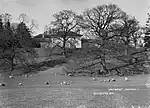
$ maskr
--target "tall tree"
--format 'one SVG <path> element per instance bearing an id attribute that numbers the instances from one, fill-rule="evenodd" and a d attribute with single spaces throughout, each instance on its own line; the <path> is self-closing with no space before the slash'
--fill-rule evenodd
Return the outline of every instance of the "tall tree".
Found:
<path id="1" fill-rule="evenodd" d="M 63 49 L 64 54 L 65 58 L 67 55 L 66 51 L 66 47 L 67 43 L 73 43 L 70 40 L 71 38 L 75 40 L 79 37 L 81 36 L 76 33 L 80 33 L 80 28 L 79 24 L 81 20 L 80 20 L 82 17 L 71 10 L 65 10 L 61 11 L 53 15 L 54 19 L 55 18 L 54 22 L 53 20 L 49 26 L 48 25 L 47 33 L 53 37 L 51 38 L 55 38 L 56 41 L 54 42 L 59 41 L 59 45 L 57 42 L 57 45 Z"/>
<path id="2" fill-rule="evenodd" d="M 149 38 L 150 34 L 150 13 L 148 13 L 148 18 L 146 22 L 146 27 L 144 28 L 145 30 L 145 34 L 146 36 L 144 38 L 145 46 L 146 48 L 150 48 L 150 36 Z"/>
<path id="3" fill-rule="evenodd" d="M 31 59 L 35 59 L 33 58 L 37 55 L 36 54 L 31 46 L 32 45 L 32 41 L 31 34 L 29 29 L 26 25 L 25 23 L 21 22 L 16 26 L 18 27 L 14 27 L 12 22 L 10 21 L 10 17 L 6 16 L 8 15 L 6 14 L 2 17 L 3 21 L 1 20 L 0 19 L 1 25 L 1 33 L 2 35 L 0 37 L 2 42 L 0 46 L 1 46 L 1 57 L 0 57 L 4 62 L 8 62 L 11 66 L 11 71 L 15 70 L 14 69 L 14 61 L 19 60 L 20 63 L 28 65 L 27 62 L 30 55 Z"/>
<path id="4" fill-rule="evenodd" d="M 36 29 L 38 29 L 38 24 L 36 20 L 35 19 L 31 19 L 31 21 L 27 14 L 23 13 L 21 15 L 20 13 L 19 19 L 20 23 L 23 23 L 27 25 L 30 32 L 30 33 L 34 34 Z"/>
<path id="5" fill-rule="evenodd" d="M 99 40 L 99 41 L 95 42 L 100 46 L 99 49 L 101 53 L 99 53 L 99 56 L 101 60 L 101 64 L 105 72 L 109 72 L 106 66 L 106 52 L 107 54 L 105 46 L 108 46 L 108 41 L 113 39 L 116 35 L 117 34 L 114 34 L 115 29 L 112 25 L 118 21 L 122 16 L 122 11 L 117 5 L 113 4 L 108 4 L 110 5 L 103 5 L 95 7 L 94 8 L 85 10 L 83 14 L 83 23 L 81 24 L 83 29 L 84 29 L 88 32 L 91 32 L 95 38 Z"/>

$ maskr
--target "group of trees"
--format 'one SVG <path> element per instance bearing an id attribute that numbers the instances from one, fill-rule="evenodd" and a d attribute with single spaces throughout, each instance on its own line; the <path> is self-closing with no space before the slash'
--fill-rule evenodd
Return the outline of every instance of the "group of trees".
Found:
<path id="1" fill-rule="evenodd" d="M 37 56 L 32 46 L 34 45 L 35 41 L 33 41 L 31 34 L 32 34 L 32 30 L 33 26 L 30 26 L 31 28 L 28 27 L 25 21 L 26 14 L 21 14 L 19 18 L 20 20 L 20 22 L 18 23 L 13 23 L 11 20 L 11 15 L 6 13 L 7 14 L 4 14 L 0 15 L 0 65 L 1 67 L 10 66 L 8 67 L 12 70 L 9 71 L 13 71 L 14 69 L 15 63 L 18 62 L 26 67 L 27 67 L 29 58 L 30 56 L 30 60 L 31 60 Z"/>
<path id="2" fill-rule="evenodd" d="M 54 48 L 56 46 L 60 47 L 63 51 L 64 56 L 67 57 L 67 44 L 72 44 L 73 45 L 77 43 L 81 36 L 81 34 L 89 38 L 96 39 L 95 44 L 100 47 L 90 49 L 86 49 L 86 53 L 90 55 L 91 51 L 93 55 L 90 60 L 90 61 L 98 59 L 101 67 L 103 72 L 110 73 L 110 71 L 114 70 L 118 71 L 119 69 L 127 67 L 132 67 L 136 68 L 140 66 L 140 70 L 143 66 L 143 62 L 145 59 L 146 54 L 142 52 L 146 51 L 143 46 L 144 50 L 140 51 L 135 48 L 139 45 L 138 41 L 142 38 L 142 34 L 146 32 L 148 34 L 150 30 L 149 23 L 150 18 L 148 18 L 147 25 L 146 27 L 140 27 L 138 20 L 135 17 L 128 14 L 122 10 L 115 4 L 109 4 L 107 5 L 101 5 L 94 7 L 90 9 L 86 9 L 81 15 L 79 15 L 71 10 L 63 10 L 53 15 L 54 19 L 51 23 L 45 26 L 44 36 L 45 35 L 52 39 L 51 44 L 54 44 Z M 26 55 L 30 55 L 33 60 L 35 58 L 36 54 L 32 46 L 39 43 L 32 39 L 32 34 L 35 26 L 37 25 L 33 19 L 28 27 L 27 24 L 26 14 L 21 14 L 19 18 L 20 20 L 19 24 L 15 27 L 11 21 L 11 15 L 7 14 L 0 15 L 0 51 L 1 57 L 0 55 L 1 64 L 7 63 L 11 64 L 11 70 L 15 69 L 14 68 L 14 61 L 19 61 L 24 64 L 28 64 Z M 118 66 L 110 69 L 107 65 L 107 58 L 116 59 L 125 63 L 125 65 Z M 150 42 L 148 36 L 145 40 L 145 46 L 148 47 Z M 128 57 L 128 60 L 123 59 Z M 85 59 L 88 56 L 84 56 Z M 143 57 L 145 58 L 140 58 Z"/>
<path id="3" fill-rule="evenodd" d="M 129 64 L 133 65 L 138 64 L 139 66 L 139 62 L 137 62 L 137 61 L 142 58 L 136 58 L 136 61 L 133 63 L 129 62 L 134 58 L 132 55 L 139 54 L 146 56 L 144 52 L 137 52 L 139 51 L 135 48 L 139 45 L 138 40 L 142 39 L 143 29 L 144 28 L 140 27 L 139 22 L 134 16 L 129 15 L 118 7 L 117 5 L 113 4 L 109 4 L 107 5 L 100 5 L 90 9 L 86 9 L 82 14 L 83 15 L 78 15 L 74 12 L 71 10 L 65 10 L 61 11 L 58 13 L 54 14 L 54 16 L 55 20 L 53 21 L 48 25 L 46 25 L 46 29 L 45 33 L 49 35 L 50 37 L 55 39 L 56 44 L 54 45 L 58 45 L 63 49 L 65 57 L 66 55 L 66 43 L 72 43 L 72 42 L 68 40 L 72 37 L 69 37 L 69 32 L 81 33 L 93 39 L 93 38 L 96 39 L 95 44 L 97 44 L 98 48 L 98 50 L 92 50 L 91 49 L 92 53 L 97 52 L 99 52 L 98 53 L 94 55 L 96 59 L 100 59 L 100 63 L 103 68 L 103 69 L 106 73 L 110 73 L 110 70 L 116 69 L 118 68 L 108 69 L 106 61 L 108 55 L 117 59 L 118 56 L 125 56 L 127 55 L 132 57 L 128 61 L 128 65 L 122 66 L 123 67 L 131 66 Z M 60 33 L 61 31 L 61 35 L 52 35 L 55 34 Z M 129 51 L 132 49 L 136 50 L 136 54 L 135 51 Z M 57 41 L 56 40 L 60 40 L 59 42 Z M 136 67 L 135 65 L 134 68 Z"/>

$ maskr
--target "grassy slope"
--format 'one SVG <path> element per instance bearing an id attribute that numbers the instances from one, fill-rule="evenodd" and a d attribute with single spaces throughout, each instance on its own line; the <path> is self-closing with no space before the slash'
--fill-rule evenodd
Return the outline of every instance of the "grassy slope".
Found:
<path id="1" fill-rule="evenodd" d="M 88 51 L 81 49 L 79 49 L 70 53 L 71 55 L 67 60 L 63 59 L 63 57 L 59 55 L 53 55 L 49 57 L 47 56 L 50 54 L 50 50 L 48 49 L 36 49 L 38 54 L 39 54 L 39 58 L 37 60 L 38 63 L 37 63 L 32 66 L 33 70 L 37 72 L 37 71 L 44 70 L 48 68 L 54 67 L 56 65 L 61 65 L 65 63 L 66 69 L 69 73 L 70 72 L 74 69 L 76 68 L 80 68 L 82 66 L 80 65 L 85 66 L 87 65 L 89 67 L 86 67 L 88 68 L 76 70 L 76 72 L 87 72 L 91 73 L 92 72 L 96 72 L 101 68 L 100 65 L 101 64 L 97 64 L 91 67 L 89 66 L 88 65 L 90 65 L 94 63 L 99 62 L 99 60 L 90 60 L 92 59 L 87 60 L 87 55 L 91 57 L 95 56 L 95 52 L 89 53 L 85 53 Z M 111 58 L 113 57 L 109 58 L 106 62 L 107 62 L 107 67 L 110 68 L 123 65 L 126 63 L 121 60 L 117 60 L 116 58 Z M 15 73 L 23 71 L 20 69 L 22 68 L 15 68 L 17 69 L 13 72 Z M 123 57 L 125 56 L 121 57 L 121 59 L 128 59 L 131 57 L 127 56 Z M 86 57 L 86 61 L 85 59 Z M 122 69 L 121 71 L 123 71 Z"/>
<path id="2" fill-rule="evenodd" d="M 65 69 L 69 72 L 70 72 L 75 69 L 78 68 L 82 67 L 83 66 L 88 66 L 85 68 L 80 70 L 76 70 L 77 73 L 77 71 L 81 72 L 85 71 L 90 72 L 95 72 L 99 69 L 101 68 L 100 65 L 101 64 L 97 64 L 90 67 L 91 64 L 94 64 L 100 61 L 101 60 L 96 59 L 98 60 L 92 60 L 91 58 L 95 56 L 96 51 L 94 51 L 91 53 L 87 53 L 86 54 L 87 50 L 80 50 L 82 51 L 78 51 L 74 53 L 73 52 L 69 59 L 69 63 L 67 65 L 67 69 Z M 125 56 L 121 56 L 116 58 L 116 56 L 115 54 L 113 58 L 113 56 L 111 57 L 107 57 L 106 63 L 108 64 L 106 65 L 108 69 L 114 68 L 115 67 L 122 66 L 128 63 L 129 61 L 132 57 L 131 58 L 130 54 L 136 52 L 143 50 L 144 49 L 129 49 L 129 55 Z M 133 73 L 138 73 L 138 71 L 134 69 L 136 68 L 132 66 L 129 67 L 121 69 L 118 70 L 123 73 L 123 72 L 127 72 L 123 69 L 126 69 L 130 75 L 132 72 L 133 71 L 135 72 Z M 137 54 L 135 55 L 133 56 L 135 57 L 139 55 Z M 136 66 L 140 66 L 142 65 L 138 65 Z M 145 54 L 140 54 L 143 55 Z M 142 58 L 141 56 L 140 58 Z M 89 61 L 88 59 L 89 57 Z"/>

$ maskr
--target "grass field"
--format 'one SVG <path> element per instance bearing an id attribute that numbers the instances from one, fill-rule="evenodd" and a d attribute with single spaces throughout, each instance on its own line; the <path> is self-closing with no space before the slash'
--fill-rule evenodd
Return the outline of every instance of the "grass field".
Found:
<path id="1" fill-rule="evenodd" d="M 130 81 L 125 81 L 123 77 L 114 76 L 113 78 L 115 78 L 116 82 L 109 83 L 107 82 L 100 82 L 100 80 L 105 79 L 107 79 L 107 77 L 99 77 L 98 76 L 97 81 L 93 81 L 91 77 L 74 77 L 62 76 L 61 73 L 61 67 L 56 67 L 43 71 L 39 72 L 39 73 L 32 76 L 27 77 L 21 76 L 17 76 L 13 79 L 9 79 L 7 75 L 2 76 L 0 77 L 0 81 L 6 83 L 6 87 L 0 87 L 0 104 L 1 108 L 76 108 L 81 105 L 87 106 L 85 107 L 88 108 L 132 108 L 132 104 L 136 108 L 138 107 L 136 106 L 142 106 L 139 108 L 148 108 L 148 105 L 150 105 L 150 93 L 149 91 L 150 89 L 145 86 L 146 83 L 150 82 L 149 75 L 145 75 L 133 76 L 129 77 Z M 72 82 L 70 85 L 63 85 L 59 83 L 63 81 Z M 115 89 L 113 88 L 118 89 L 124 88 L 120 91 L 109 91 L 109 89 Z M 51 85 L 44 85 L 45 81 L 49 81 Z M 23 85 L 21 86 L 17 85 L 20 81 Z M 97 93 L 97 95 L 93 95 L 93 93 Z"/>

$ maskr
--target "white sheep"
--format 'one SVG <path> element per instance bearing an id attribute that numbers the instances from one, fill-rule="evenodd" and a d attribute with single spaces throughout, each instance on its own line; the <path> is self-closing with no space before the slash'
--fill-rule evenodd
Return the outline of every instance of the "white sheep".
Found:
<path id="1" fill-rule="evenodd" d="M 13 75 L 10 75 L 9 78 L 13 78 Z"/>
<path id="2" fill-rule="evenodd" d="M 0 86 L 7 86 L 3 83 L 0 83 Z"/>
<path id="3" fill-rule="evenodd" d="M 93 81 L 94 81 L 98 80 L 94 77 L 93 79 L 92 77 Z"/>
<path id="4" fill-rule="evenodd" d="M 130 80 L 126 77 L 125 76 L 125 81 L 129 81 Z"/>

